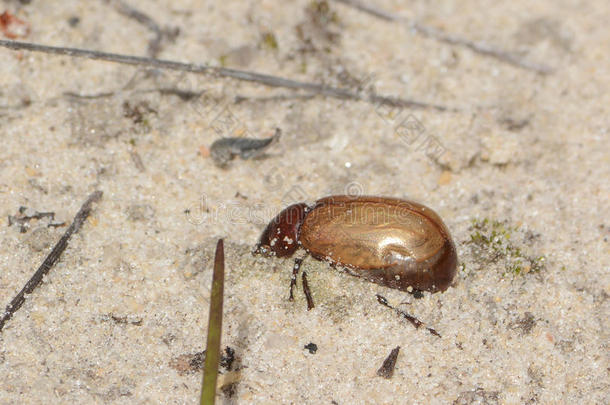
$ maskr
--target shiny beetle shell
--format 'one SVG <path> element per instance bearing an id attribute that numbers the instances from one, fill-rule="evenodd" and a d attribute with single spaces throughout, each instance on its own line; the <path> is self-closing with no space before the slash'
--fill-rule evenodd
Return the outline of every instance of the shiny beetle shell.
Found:
<path id="1" fill-rule="evenodd" d="M 456 273 L 457 256 L 454 244 L 446 227 L 438 215 L 428 207 L 414 202 L 392 198 L 369 197 L 331 196 L 318 200 L 311 208 L 302 203 L 289 206 L 284 210 L 268 225 L 260 239 L 256 252 L 284 257 L 290 256 L 301 246 L 314 257 L 345 268 L 351 274 L 388 287 L 404 290 L 444 291 L 449 287 Z"/>

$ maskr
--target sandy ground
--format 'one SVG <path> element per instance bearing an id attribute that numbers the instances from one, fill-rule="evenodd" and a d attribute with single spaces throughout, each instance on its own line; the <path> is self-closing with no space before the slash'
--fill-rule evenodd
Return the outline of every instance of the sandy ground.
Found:
<path id="1" fill-rule="evenodd" d="M 422 36 L 400 24 L 384 21 L 334 2 L 313 12 L 311 1 L 214 2 L 129 0 L 129 5 L 148 14 L 162 29 L 180 27 L 177 37 L 161 41 L 160 58 L 227 66 L 418 100 L 455 108 L 450 113 L 426 109 L 391 109 L 364 102 L 297 96 L 292 91 L 228 80 L 26 52 L 0 50 L 0 305 L 5 306 L 33 273 L 66 228 L 47 227 L 49 219 L 31 220 L 23 229 L 7 220 L 25 206 L 69 223 L 87 196 L 99 188 L 105 195 L 55 267 L 0 334 L 0 403 L 96 403 L 177 404 L 197 402 L 201 382 L 200 355 L 204 345 L 214 245 L 218 237 L 225 237 L 227 272 L 223 344 L 235 350 L 235 361 L 220 379 L 219 403 L 346 404 L 609 403 L 609 238 L 610 10 L 607 1 L 422 2 L 377 1 L 378 6 L 445 31 L 514 51 L 526 60 L 555 68 L 546 76 Z M 300 288 L 293 303 L 286 300 L 292 262 L 249 255 L 267 221 L 287 203 L 347 192 L 409 198 L 429 205 L 443 217 L 457 244 L 460 264 L 455 283 L 448 291 L 421 298 L 366 282 L 309 258 L 304 262 L 317 308 L 308 311 Z M 153 33 L 106 1 L 22 2 L 4 0 L 0 5 L 31 25 L 26 41 L 145 56 Z M 211 143 L 222 136 L 269 137 L 278 126 L 284 134 L 263 160 L 234 160 L 226 170 L 216 167 L 206 153 Z M 377 302 L 376 293 L 439 331 L 441 339 L 415 327 Z M 384 380 L 375 373 L 395 346 L 401 346 L 393 378 Z M 400 129 L 405 120 L 419 123 L 424 131 L 418 139 Z M 198 92 L 190 100 L 162 89 Z M 303 347 L 311 342 L 318 346 L 313 354 Z"/>

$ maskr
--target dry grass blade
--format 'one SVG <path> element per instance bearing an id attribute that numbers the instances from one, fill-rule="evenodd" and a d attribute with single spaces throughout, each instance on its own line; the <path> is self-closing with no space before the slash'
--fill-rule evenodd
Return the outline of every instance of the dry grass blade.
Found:
<path id="1" fill-rule="evenodd" d="M 201 405 L 213 405 L 215 401 L 216 387 L 218 372 L 222 326 L 223 303 L 224 281 L 224 254 L 223 239 L 219 239 L 217 244 L 215 256 L 211 295 L 206 352 L 202 388 L 200 402 Z"/>

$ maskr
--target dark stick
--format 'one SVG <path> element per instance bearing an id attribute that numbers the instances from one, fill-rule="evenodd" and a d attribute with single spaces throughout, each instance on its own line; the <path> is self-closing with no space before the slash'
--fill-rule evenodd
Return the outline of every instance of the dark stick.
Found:
<path id="1" fill-rule="evenodd" d="M 308 284 L 307 276 L 306 272 L 302 272 L 302 283 L 303 289 L 307 302 L 308 311 L 314 308 L 315 308 L 312 295 Z"/>
<path id="2" fill-rule="evenodd" d="M 381 367 L 377 370 L 377 375 L 387 379 L 390 379 L 393 375 L 398 354 L 399 354 L 400 346 L 393 349 L 384 361 Z"/>
<path id="3" fill-rule="evenodd" d="M 389 304 L 386 298 L 378 294 L 377 293 L 376 297 L 379 303 L 393 310 L 397 313 L 402 316 L 407 320 L 418 330 L 424 323 L 417 318 L 401 310 L 394 307 Z M 425 328 L 432 334 L 440 338 L 441 336 L 435 329 L 428 327 Z"/>
<path id="4" fill-rule="evenodd" d="M 74 219 L 72 223 L 34 274 L 19 293 L 17 294 L 6 308 L 0 322 L 0 332 L 5 324 L 22 305 L 25 300 L 25 295 L 32 293 L 37 286 L 41 283 L 43 278 L 59 259 L 61 255 L 68 246 L 68 241 L 74 233 L 78 232 L 86 218 L 90 215 L 92 208 L 92 204 L 100 200 L 103 193 L 99 190 L 92 193 L 81 207 Z"/>
<path id="5" fill-rule="evenodd" d="M 521 68 L 545 75 L 553 72 L 553 68 L 546 65 L 528 62 L 513 53 L 502 50 L 480 41 L 473 41 L 441 31 L 429 26 L 424 25 L 400 16 L 382 10 L 356 0 L 334 0 L 385 21 L 397 23 L 402 23 L 407 24 L 410 29 L 426 37 L 451 45 L 460 46 L 482 55 L 494 58 L 502 62 Z"/>
<path id="6" fill-rule="evenodd" d="M 83 95 L 68 91 L 63 93 L 65 96 L 70 97 L 81 99 L 90 100 L 108 97 L 114 96 L 116 92 L 106 92 L 95 94 L 87 95 Z"/>
<path id="7" fill-rule="evenodd" d="M 242 70 L 185 63 L 167 60 L 103 52 L 77 48 L 48 46 L 25 42 L 0 40 L 0 46 L 15 50 L 24 50 L 77 57 L 81 57 L 137 66 L 141 66 L 189 72 L 199 74 L 207 74 L 225 78 L 230 78 L 242 81 L 258 83 L 271 87 L 280 87 L 295 90 L 304 90 L 316 94 L 339 99 L 347 99 L 367 102 L 373 104 L 385 104 L 397 107 L 408 108 L 431 109 L 442 112 L 458 112 L 458 109 L 440 105 L 395 97 L 380 96 L 375 94 L 363 94 L 344 88 L 338 88 L 317 83 L 304 82 L 266 74 Z"/>

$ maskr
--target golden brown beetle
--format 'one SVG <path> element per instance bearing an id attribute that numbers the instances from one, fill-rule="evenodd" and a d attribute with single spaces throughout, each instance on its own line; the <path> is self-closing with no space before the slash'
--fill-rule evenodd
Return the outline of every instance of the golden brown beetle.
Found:
<path id="1" fill-rule="evenodd" d="M 432 209 L 417 203 L 399 199 L 368 196 L 357 197 L 343 196 L 330 196 L 317 201 L 310 207 L 303 203 L 291 205 L 279 213 L 269 224 L 263 233 L 254 253 L 284 257 L 292 256 L 300 245 L 316 259 L 329 261 L 333 265 L 342 266 L 351 274 L 385 286 L 405 291 L 422 290 L 433 292 L 447 290 L 455 275 L 457 260 L 455 246 L 446 227 L 438 215 Z M 296 264 L 295 273 L 299 270 Z"/>

